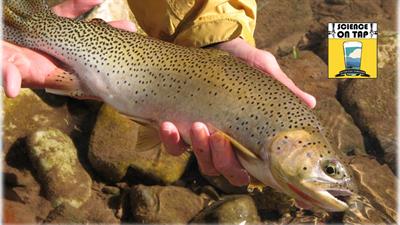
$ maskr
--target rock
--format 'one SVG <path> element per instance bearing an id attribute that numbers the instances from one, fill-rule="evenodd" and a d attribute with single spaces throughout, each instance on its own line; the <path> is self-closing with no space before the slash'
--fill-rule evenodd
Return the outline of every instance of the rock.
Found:
<path id="1" fill-rule="evenodd" d="M 110 186 L 105 186 L 102 188 L 102 192 L 106 194 L 115 195 L 119 195 L 120 193 L 120 189 L 118 187 Z"/>
<path id="2" fill-rule="evenodd" d="M 86 211 L 77 208 L 72 206 L 69 204 L 61 203 L 63 204 L 58 205 L 55 209 L 51 211 L 45 220 L 44 223 L 63 224 L 72 224 L 70 223 L 78 224 L 82 224 L 87 223 L 86 215 Z"/>
<path id="3" fill-rule="evenodd" d="M 264 188 L 263 192 L 256 191 L 250 194 L 254 201 L 258 211 L 262 220 L 271 222 L 277 218 L 280 218 L 285 215 L 290 214 L 291 211 L 296 210 L 294 204 L 294 200 L 290 197 L 286 195 L 271 188 Z"/>
<path id="4" fill-rule="evenodd" d="M 38 174 L 39 179 L 46 192 L 47 197 L 55 207 L 64 203 L 69 204 L 73 207 L 78 208 L 85 202 L 87 201 L 91 194 L 91 187 L 92 181 L 88 174 L 81 165 L 77 157 L 77 151 L 71 139 L 65 134 L 59 130 L 50 128 L 37 131 L 30 136 L 28 140 L 29 150 L 29 156 Z"/>
<path id="5" fill-rule="evenodd" d="M 186 188 L 171 186 L 151 186 L 137 185 L 132 187 L 130 196 L 131 202 L 132 213 L 136 222 L 143 223 L 162 223 L 187 224 L 204 206 L 204 200 Z"/>
<path id="6" fill-rule="evenodd" d="M 246 195 L 232 195 L 224 198 L 214 203 L 205 209 L 198 215 L 194 218 L 191 224 L 217 223 L 220 224 L 256 224 L 260 223 L 260 219 L 257 212 L 257 209 L 253 200 L 250 196 Z"/>
<path id="7" fill-rule="evenodd" d="M 292 225 L 303 224 L 310 224 L 319 225 L 327 224 L 331 217 L 332 216 L 328 213 L 324 211 L 319 211 L 315 212 L 300 210 L 301 211 L 297 211 L 293 217 L 293 219 L 287 224 L 294 224 Z"/>
<path id="8" fill-rule="evenodd" d="M 332 141 L 332 146 L 335 146 L 339 151 L 348 155 L 353 154 L 366 154 L 365 150 L 363 137 L 359 128 L 355 125 L 351 116 L 347 114 L 341 104 L 335 98 L 331 97 L 327 97 L 319 100 L 315 109 L 315 112 L 324 127 L 327 134 L 328 139 Z"/>
<path id="9" fill-rule="evenodd" d="M 386 0 L 384 5 L 379 2 L 374 0 L 353 1 L 343 0 L 330 0 L 328 1 L 312 0 L 312 10 L 315 18 L 325 26 L 327 25 L 327 22 L 341 22 L 345 21 L 358 22 L 372 21 L 377 22 L 380 30 L 395 30 L 396 28 L 395 18 L 396 18 L 396 0 Z M 331 4 L 334 2 L 348 2 L 348 4 Z"/>
<path id="10" fill-rule="evenodd" d="M 343 223 L 351 225 L 354 224 L 396 224 L 396 221 L 391 218 L 381 211 L 375 208 L 369 201 L 366 197 L 356 195 L 352 195 L 348 201 L 349 209 L 345 211 L 343 218 Z"/>
<path id="11" fill-rule="evenodd" d="M 117 213 L 119 209 L 120 204 L 118 203 L 121 201 L 120 196 L 114 195 L 106 195 L 99 190 L 94 190 L 92 195 L 90 199 L 80 208 L 86 211 L 86 220 L 88 223 L 101 224 L 120 224 L 121 222 L 120 218 L 117 217 Z"/>
<path id="12" fill-rule="evenodd" d="M 258 2 L 257 17 L 256 29 L 254 35 L 256 42 L 257 48 L 272 48 L 284 44 L 283 40 L 290 36 L 295 37 L 299 37 L 296 33 L 301 35 L 306 33 L 312 20 L 312 11 L 310 5 L 310 1 L 307 0 L 300 3 L 298 1 L 290 0 L 265 0 Z M 291 42 L 294 44 L 298 41 L 295 40 Z"/>
<path id="13" fill-rule="evenodd" d="M 234 186 L 231 184 L 229 182 L 225 177 L 221 176 L 204 176 L 206 175 L 202 176 L 213 186 L 216 187 L 223 192 L 229 194 L 246 194 L 247 192 L 247 187 L 243 186 L 243 187 Z"/>
<path id="14" fill-rule="evenodd" d="M 66 98 L 52 95 L 37 91 L 35 92 L 30 89 L 22 88 L 19 94 L 16 98 L 6 98 L 4 92 L 2 92 L 4 120 L 3 121 L 3 153 L 5 157 L 4 172 L 7 183 L 17 185 L 25 185 L 33 179 L 30 172 L 31 168 L 29 159 L 26 153 L 25 137 L 40 128 L 53 127 L 69 133 L 74 127 L 74 123 L 73 119 L 69 113 L 66 103 Z M 35 106 L 33 107 L 26 107 L 28 106 Z"/>
<path id="15" fill-rule="evenodd" d="M 331 4 L 336 4 L 340 5 L 345 4 L 349 4 L 349 0 L 325 0 L 326 3 Z"/>
<path id="16" fill-rule="evenodd" d="M 157 181 L 161 181 L 165 183 L 170 183 L 174 182 L 180 178 L 184 171 L 188 162 L 190 154 L 186 153 L 179 156 L 173 156 L 167 153 L 162 145 L 158 145 L 153 148 L 146 151 L 135 151 L 137 141 L 138 133 L 142 131 L 143 127 L 124 116 L 120 115 L 117 111 L 108 106 L 103 106 L 99 113 L 90 141 L 89 154 L 89 160 L 95 170 L 104 178 L 110 181 L 120 181 L 126 174 L 129 167 L 133 169 L 136 173 L 147 176 Z M 154 135 L 158 135 L 156 132 Z"/>
<path id="17" fill-rule="evenodd" d="M 397 32 L 391 31 L 383 31 L 379 33 L 378 44 L 378 68 L 383 68 L 386 66 L 390 67 L 396 65 L 396 60 L 397 60 L 396 56 L 397 46 Z"/>
<path id="18" fill-rule="evenodd" d="M 340 85 L 339 96 L 340 101 L 347 111 L 353 118 L 356 124 L 361 130 L 365 136 L 368 144 L 366 146 L 367 152 L 376 156 L 379 160 L 387 163 L 394 172 L 396 169 L 396 112 L 396 72 L 390 69 L 382 69 L 378 71 L 378 79 L 367 79 L 363 80 L 355 79 L 350 80 Z"/>
<path id="19" fill-rule="evenodd" d="M 381 165 L 375 160 L 370 157 L 364 156 L 355 156 L 351 161 L 350 165 L 354 172 L 354 176 L 357 183 L 358 183 L 359 195 L 364 196 L 370 201 L 373 207 L 389 216 L 392 220 L 397 221 L 396 205 L 397 207 L 396 196 L 396 184 L 397 178 L 392 172 L 387 165 Z"/>
<path id="20" fill-rule="evenodd" d="M 66 132 L 72 131 L 73 127 L 72 119 L 68 112 L 68 109 L 66 103 L 66 98 L 40 92 L 35 93 L 30 89 L 22 88 L 17 98 L 6 98 L 3 91 L 4 118 L 3 125 L 4 132 L 3 143 L 3 149 L 7 151 L 18 138 L 22 138 L 41 128 L 45 128 L 50 126 Z M 54 101 L 47 101 L 50 97 Z M 33 107 L 26 107 L 29 105 L 35 106 Z"/>
<path id="21" fill-rule="evenodd" d="M 279 63 L 283 71 L 292 79 L 295 84 L 303 90 L 311 94 L 317 98 L 317 104 L 320 99 L 327 97 L 335 97 L 337 89 L 338 81 L 337 79 L 328 79 L 327 69 L 327 65 L 316 55 L 310 51 L 299 51 L 299 58 L 295 59 L 291 56 L 286 56 L 278 60 Z"/>
<path id="22" fill-rule="evenodd" d="M 34 214 L 29 206 L 20 202 L 12 201 L 5 199 L 3 199 L 3 213 L 2 222 L 6 224 L 36 224 L 37 222 Z"/>

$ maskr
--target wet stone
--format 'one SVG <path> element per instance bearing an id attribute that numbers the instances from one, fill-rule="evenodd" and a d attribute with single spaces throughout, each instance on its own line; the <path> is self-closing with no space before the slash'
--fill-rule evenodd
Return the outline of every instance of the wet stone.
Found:
<path id="1" fill-rule="evenodd" d="M 345 211 L 343 218 L 343 223 L 351 225 L 354 224 L 394 224 L 397 222 L 391 218 L 386 214 L 373 206 L 370 202 L 367 197 L 356 195 L 352 195 L 348 201 L 349 209 Z"/>
<path id="2" fill-rule="evenodd" d="M 132 187 L 130 195 L 131 207 L 133 216 L 135 222 L 144 223 L 161 223 L 186 224 L 204 208 L 204 200 L 199 196 L 187 189 L 182 187 L 168 186 L 151 186 L 137 185 Z"/>
<path id="3" fill-rule="evenodd" d="M 294 205 L 294 200 L 290 197 L 271 188 L 267 187 L 268 188 L 264 188 L 262 192 L 256 191 L 250 194 L 253 199 L 255 203 L 260 216 L 263 221 L 267 221 L 271 222 L 276 220 L 288 214 L 292 211 L 296 209 Z"/>
<path id="4" fill-rule="evenodd" d="M 242 187 L 235 186 L 229 183 L 229 182 L 225 177 L 221 176 L 207 176 L 203 175 L 204 178 L 213 186 L 217 188 L 223 192 L 227 194 L 246 194 L 247 192 L 247 187 L 244 186 Z"/>
<path id="5" fill-rule="evenodd" d="M 2 222 L 6 224 L 33 224 L 37 222 L 34 214 L 29 206 L 20 202 L 7 200 L 8 199 L 3 199 L 3 213 Z"/>
<path id="6" fill-rule="evenodd" d="M 195 217 L 191 223 L 192 224 L 216 223 L 223 224 L 259 224 L 260 220 L 255 203 L 251 197 L 247 195 L 231 195 L 225 197 L 209 206 L 203 210 L 200 214 Z"/>
<path id="7" fill-rule="evenodd" d="M 336 147 L 339 151 L 348 155 L 359 154 L 361 155 L 366 154 L 365 150 L 363 137 L 360 130 L 354 123 L 352 117 L 348 114 L 346 112 L 340 103 L 335 98 L 331 97 L 327 97 L 319 100 L 316 107 L 314 111 L 320 120 L 321 123 L 325 129 L 328 139 L 332 142 L 332 146 Z"/>
<path id="8" fill-rule="evenodd" d="M 294 224 L 292 225 L 301 224 L 312 224 L 317 225 L 321 224 L 326 224 L 331 217 L 330 214 L 324 211 L 313 212 L 304 210 L 299 210 L 301 211 L 297 211 L 292 219 L 288 224 Z"/>
<path id="9" fill-rule="evenodd" d="M 340 101 L 347 111 L 352 117 L 357 125 L 361 130 L 367 142 L 366 147 L 367 152 L 377 157 L 377 159 L 388 164 L 394 172 L 396 169 L 396 125 L 396 93 L 395 89 L 396 81 L 396 72 L 388 68 L 378 70 L 378 79 L 352 79 L 340 85 L 339 95 Z"/>
<path id="10" fill-rule="evenodd" d="M 103 106 L 100 111 L 91 137 L 88 156 L 91 164 L 101 177 L 109 181 L 118 182 L 127 174 L 128 168 L 133 169 L 133 173 L 139 176 L 144 176 L 156 181 L 160 181 L 164 183 L 172 183 L 179 179 L 183 173 L 189 160 L 190 153 L 185 153 L 179 156 L 173 156 L 167 153 L 163 145 L 159 144 L 152 148 L 145 151 L 136 151 L 136 145 L 141 132 L 144 128 L 140 125 L 132 121 L 119 113 L 109 106 Z M 157 131 L 153 135 L 158 136 Z"/>
<path id="11" fill-rule="evenodd" d="M 36 170 L 39 179 L 48 199 L 51 201 L 53 206 L 55 207 L 64 203 L 76 208 L 78 208 L 87 201 L 91 194 L 91 187 L 92 183 L 91 179 L 80 163 L 77 156 L 77 151 L 71 139 L 65 134 L 59 130 L 50 128 L 48 129 L 39 130 L 28 137 L 29 156 L 33 165 Z"/>
<path id="12" fill-rule="evenodd" d="M 379 68 L 383 68 L 386 66 L 390 67 L 391 66 L 395 66 L 397 58 L 396 59 L 397 53 L 396 55 L 397 47 L 397 32 L 393 31 L 382 31 L 379 33 L 378 44 L 378 66 Z"/>
<path id="13" fill-rule="evenodd" d="M 86 213 L 80 209 L 78 209 L 68 204 L 61 204 L 52 210 L 44 221 L 46 223 L 69 223 L 82 224 L 86 222 L 87 222 L 86 217 Z"/>
<path id="14" fill-rule="evenodd" d="M 387 165 L 383 165 L 379 164 L 376 160 L 371 157 L 365 156 L 356 156 L 351 160 L 350 165 L 354 172 L 354 176 L 356 181 L 358 185 L 358 189 L 359 195 L 363 196 L 369 200 L 374 209 L 381 211 L 394 221 L 397 217 L 396 208 L 397 204 L 396 199 L 396 183 L 397 179 L 393 173 Z M 365 210 L 368 210 L 368 206 L 366 206 Z"/>
<path id="15" fill-rule="evenodd" d="M 267 48 L 272 48 L 276 49 L 283 46 L 288 45 L 285 43 L 289 40 L 294 44 L 298 42 L 302 35 L 306 33 L 312 21 L 312 12 L 309 0 L 304 1 L 300 4 L 295 4 L 291 1 L 273 0 L 263 0 L 258 2 L 257 7 L 257 19 L 255 33 L 254 37 L 255 37 L 257 47 L 262 49 Z M 288 40 L 287 37 L 290 37 Z"/>

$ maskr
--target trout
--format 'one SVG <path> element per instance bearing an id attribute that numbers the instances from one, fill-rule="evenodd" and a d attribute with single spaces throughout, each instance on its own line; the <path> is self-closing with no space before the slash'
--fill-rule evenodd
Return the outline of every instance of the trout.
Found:
<path id="1" fill-rule="evenodd" d="M 351 174 L 338 151 L 334 149 L 324 135 L 323 129 L 312 111 L 282 84 L 224 51 L 183 47 L 133 33 L 113 28 L 103 21 L 87 22 L 58 17 L 50 11 L 47 5 L 41 0 L 6 0 L 3 11 L 5 21 L 4 34 L 5 40 L 26 47 L 44 52 L 61 61 L 71 72 L 52 77 L 47 80 L 57 87 L 55 93 L 66 94 L 77 97 L 90 96 L 98 98 L 114 107 L 122 113 L 130 116 L 143 123 L 157 125 L 162 121 L 171 121 L 177 126 L 184 141 L 190 144 L 189 128 L 192 123 L 197 121 L 204 122 L 211 132 L 220 132 L 232 143 L 239 161 L 249 174 L 264 185 L 272 187 L 294 198 L 304 206 L 324 209 L 330 211 L 345 211 L 348 206 L 341 196 L 348 196 L 354 192 L 355 186 Z M 140 140 L 138 148 L 151 145 L 156 139 L 149 135 Z"/>

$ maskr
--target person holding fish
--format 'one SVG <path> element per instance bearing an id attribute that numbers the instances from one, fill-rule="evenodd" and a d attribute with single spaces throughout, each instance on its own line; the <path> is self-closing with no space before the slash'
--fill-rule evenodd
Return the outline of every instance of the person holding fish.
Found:
<path id="1" fill-rule="evenodd" d="M 316 103 L 315 98 L 297 87 L 280 68 L 275 58 L 271 53 L 256 48 L 253 36 L 255 26 L 256 8 L 255 0 L 246 0 L 230 1 L 226 0 L 196 1 L 185 0 L 181 1 L 150 0 L 152 1 L 127 0 L 139 24 L 146 32 L 150 36 L 181 45 L 195 47 L 210 47 L 220 49 L 230 53 L 278 80 L 285 85 L 312 109 Z M 3 52 L 2 64 L 3 86 L 7 97 L 16 97 L 21 87 L 46 87 L 46 77 L 58 74 L 63 71 L 52 58 L 44 54 L 6 42 L 2 40 Z M 193 151 L 197 158 L 200 169 L 203 174 L 211 176 L 222 175 L 228 179 L 233 185 L 241 186 L 249 183 L 249 176 L 237 159 L 228 140 L 217 134 L 210 134 L 205 124 L 198 122 L 191 125 L 191 136 Z M 84 13 L 102 2 L 102 0 L 67 0 L 53 7 L 53 12 L 60 16 L 74 18 Z M 178 155 L 186 151 L 186 147 L 181 138 L 178 130 L 173 123 L 166 121 L 160 125 L 160 137 L 170 154 Z M 112 21 L 110 25 L 133 32 L 137 31 L 135 25 L 127 21 Z"/>

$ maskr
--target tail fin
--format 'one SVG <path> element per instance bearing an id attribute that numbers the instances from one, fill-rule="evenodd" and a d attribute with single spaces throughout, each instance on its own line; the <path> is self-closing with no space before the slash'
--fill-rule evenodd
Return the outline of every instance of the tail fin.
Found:
<path id="1" fill-rule="evenodd" d="M 10 26 L 22 29 L 26 23 L 26 20 L 33 15 L 40 12 L 50 12 L 49 8 L 45 0 L 5 0 L 3 8 L 4 19 L 5 23 Z"/>

